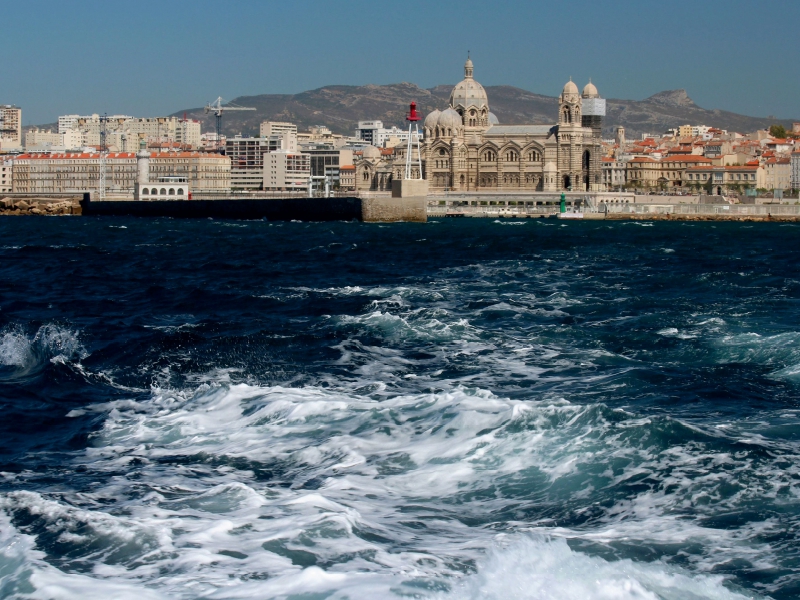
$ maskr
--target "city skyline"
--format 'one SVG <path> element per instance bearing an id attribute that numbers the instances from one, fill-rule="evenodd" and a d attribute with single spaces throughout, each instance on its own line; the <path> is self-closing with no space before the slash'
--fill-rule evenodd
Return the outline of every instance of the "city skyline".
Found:
<path id="1" fill-rule="evenodd" d="M 665 6 L 652 2 L 607 6 L 586 2 L 574 2 L 569 9 L 537 3 L 508 2 L 489 8 L 477 2 L 429 6 L 414 2 L 391 7 L 349 2 L 344 8 L 317 6 L 303 12 L 298 7 L 244 2 L 222 9 L 205 2 L 138 3 L 137 10 L 94 2 L 68 6 L 47 1 L 30 6 L 15 5 L 5 8 L 10 21 L 18 24 L 8 35 L 9 47 L 21 49 L 8 66 L 2 101 L 24 107 L 24 125 L 51 123 L 61 114 L 121 113 L 142 115 L 167 114 L 201 104 L 219 95 L 228 98 L 247 95 L 296 93 L 329 85 L 384 84 L 409 81 L 425 87 L 452 83 L 453 65 L 461 63 L 468 50 L 480 60 L 480 77 L 485 86 L 508 85 L 555 97 L 567 75 L 580 82 L 592 78 L 607 98 L 642 99 L 662 90 L 684 88 L 699 106 L 754 116 L 791 119 L 800 117 L 800 84 L 788 69 L 800 48 L 796 37 L 777 34 L 770 28 L 800 15 L 798 4 L 781 1 L 759 6 L 756 12 L 745 2 L 711 2 L 698 6 L 678 1 Z M 412 42 L 403 41 L 401 24 L 413 31 Z M 40 32 L 32 44 L 30 32 Z"/>

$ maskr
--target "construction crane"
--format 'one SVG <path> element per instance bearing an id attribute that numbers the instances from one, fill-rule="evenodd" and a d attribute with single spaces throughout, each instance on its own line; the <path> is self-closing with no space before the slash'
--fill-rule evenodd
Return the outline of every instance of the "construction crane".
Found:
<path id="1" fill-rule="evenodd" d="M 213 112 L 216 118 L 217 147 L 220 154 L 223 154 L 223 148 L 221 142 L 221 123 L 223 112 L 232 111 L 255 111 L 257 108 L 247 107 L 243 107 L 230 103 L 230 102 L 224 106 L 222 105 L 223 99 L 219 96 L 215 101 L 205 106 L 204 112 L 206 113 Z"/>

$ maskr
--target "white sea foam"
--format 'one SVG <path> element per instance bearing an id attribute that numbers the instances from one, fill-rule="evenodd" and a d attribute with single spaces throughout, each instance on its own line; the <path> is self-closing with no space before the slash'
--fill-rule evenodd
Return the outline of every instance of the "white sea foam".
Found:
<path id="1" fill-rule="evenodd" d="M 763 539 L 779 531 L 781 523 L 768 521 L 734 529 L 716 529 L 675 513 L 688 502 L 699 515 L 734 509 L 740 501 L 775 494 L 800 474 L 775 460 L 763 462 L 755 472 L 750 455 L 719 451 L 713 444 L 741 435 L 736 426 L 706 432 L 668 419 L 654 421 L 596 405 L 574 405 L 563 400 L 523 401 L 497 397 L 479 389 L 403 395 L 380 400 L 341 391 L 266 386 L 203 384 L 193 393 L 155 389 L 152 399 L 119 401 L 103 406 L 106 422 L 76 463 L 88 465 L 99 481 L 93 492 L 72 495 L 25 492 L 6 493 L 0 503 L 13 539 L 27 540 L 23 558 L 3 558 L 9 584 L 35 587 L 30 598 L 124 596 L 138 589 L 175 598 L 244 598 L 316 593 L 332 598 L 402 597 L 493 598 L 739 598 L 715 576 L 693 574 L 665 564 L 607 560 L 568 548 L 565 539 L 605 548 L 686 545 L 688 564 L 701 574 L 734 559 L 766 568 L 775 560 Z M 641 486 L 651 474 L 656 480 L 632 496 L 622 495 L 605 508 L 586 503 L 586 490 L 623 489 L 630 484 Z M 37 543 L 55 543 L 69 559 L 49 565 L 35 549 Z M 596 511 L 592 528 L 568 526 L 583 511 Z M 94 565 L 91 573 L 75 574 L 74 566 L 83 554 Z M 745 485 L 735 497 L 724 491 L 732 485 Z M 549 517 L 535 518 L 539 505 Z M 118 499 L 110 507 L 102 498 Z"/>
<path id="2" fill-rule="evenodd" d="M 87 354 L 76 332 L 57 325 L 47 324 L 40 327 L 33 336 L 28 335 L 25 331 L 18 327 L 7 328 L 0 337 L 0 365 L 17 368 L 26 371 L 32 369 L 42 362 L 48 360 L 52 362 L 63 362 L 75 359 L 85 358 Z"/>
<path id="3" fill-rule="evenodd" d="M 708 599 L 743 600 L 754 596 L 737 593 L 724 587 L 721 577 L 693 577 L 682 571 L 663 564 L 642 564 L 627 560 L 611 562 L 572 551 L 563 539 L 523 538 L 505 540 L 503 546 L 492 551 L 491 556 L 480 565 L 477 573 L 460 581 L 450 593 L 440 595 L 441 599 L 478 600 L 540 600 L 563 599 L 598 600 L 667 600 Z"/>

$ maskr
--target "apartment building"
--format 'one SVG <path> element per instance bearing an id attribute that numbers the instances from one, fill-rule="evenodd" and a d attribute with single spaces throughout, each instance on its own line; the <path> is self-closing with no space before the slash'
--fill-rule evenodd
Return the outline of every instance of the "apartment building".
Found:
<path id="1" fill-rule="evenodd" d="M 764 187 L 769 190 L 784 190 L 791 189 L 791 180 L 792 176 L 791 165 L 791 160 L 788 158 L 778 158 L 769 158 L 763 162 L 765 174 L 765 182 Z"/>
<path id="2" fill-rule="evenodd" d="M 286 150 L 278 150 L 264 155 L 263 190 L 286 191 L 299 191 L 306 190 L 311 176 L 311 165 L 310 156 L 303 154 Z"/>
<path id="3" fill-rule="evenodd" d="M 13 166 L 13 191 L 19 193 L 75 193 L 99 190 L 100 153 L 27 153 L 15 158 Z M 230 160 L 221 155 L 190 152 L 171 153 L 151 153 L 149 170 L 151 182 L 170 176 L 185 177 L 194 192 L 227 192 L 230 187 Z M 137 161 L 135 153 L 109 153 L 105 158 L 106 188 L 108 193 L 116 195 L 133 195 L 137 177 Z"/>
<path id="4" fill-rule="evenodd" d="M 674 155 L 663 158 L 660 163 L 661 174 L 658 180 L 659 185 L 664 185 L 670 187 L 681 187 L 685 180 L 684 175 L 687 169 L 702 165 L 710 165 L 714 162 L 709 158 L 697 155 L 692 154 L 688 155 Z"/>
<path id="5" fill-rule="evenodd" d="M 64 135 L 50 130 L 34 129 L 26 132 L 25 137 L 25 149 L 37 146 L 55 146 L 63 148 L 64 146 Z"/>
<path id="6" fill-rule="evenodd" d="M 235 190 L 258 190 L 263 189 L 264 177 L 264 157 L 267 153 L 283 150 L 294 152 L 297 148 L 296 135 L 289 131 L 284 131 L 283 133 L 259 138 L 236 136 L 225 141 L 226 156 L 231 160 L 231 188 Z"/>
<path id="7" fill-rule="evenodd" d="M 0 105 L 0 149 L 4 150 L 21 148 L 23 139 L 22 136 L 22 112 L 21 108 L 11 105 Z"/>
<path id="8" fill-rule="evenodd" d="M 791 185 L 792 189 L 796 190 L 800 190 L 800 149 L 793 151 L 790 159 L 791 173 Z"/>
<path id="9" fill-rule="evenodd" d="M 723 195 L 729 191 L 743 191 L 748 188 L 753 189 L 765 187 L 765 171 L 759 164 L 749 164 L 742 166 L 726 166 L 700 165 L 687 169 L 684 175 L 684 186 L 696 189 L 704 188 L 715 195 Z"/>
<path id="10" fill-rule="evenodd" d="M 392 140 L 394 144 L 408 142 L 409 136 L 409 131 L 400 129 L 395 126 L 391 128 L 385 128 L 382 121 L 377 120 L 375 121 L 359 121 L 358 126 L 355 132 L 355 137 L 367 144 L 381 148 L 386 147 L 387 143 Z M 414 134 L 414 141 L 422 140 L 422 134 L 420 131 L 418 139 Z"/>
<path id="11" fill-rule="evenodd" d="M 602 182 L 607 190 L 613 190 L 626 185 L 626 162 L 612 157 L 604 157 L 602 160 Z"/>
<path id="12" fill-rule="evenodd" d="M 136 118 L 126 115 L 101 116 L 97 114 L 87 116 L 67 115 L 59 116 L 59 133 L 65 133 L 71 130 L 78 130 L 82 136 L 82 146 L 99 146 L 101 142 L 101 131 L 106 130 L 106 145 L 125 152 L 133 152 L 139 149 L 140 140 L 174 142 L 179 143 L 185 149 L 195 149 L 201 146 L 201 126 L 199 121 L 174 117 Z"/>
<path id="13" fill-rule="evenodd" d="M 350 164 L 351 165 L 339 165 L 339 188 L 342 190 L 355 190 L 355 176 L 356 170 L 354 165 Z"/>
<path id="14" fill-rule="evenodd" d="M 13 192 L 13 159 L 0 159 L 0 193 L 9 193 Z"/>
<path id="15" fill-rule="evenodd" d="M 628 162 L 627 175 L 627 181 L 631 184 L 641 188 L 656 187 L 658 184 L 658 180 L 660 177 L 660 165 L 657 160 L 647 157 L 636 157 Z"/>
<path id="16" fill-rule="evenodd" d="M 315 143 L 300 144 L 300 152 L 310 157 L 311 176 L 320 177 L 325 176 L 330 178 L 332 185 L 336 185 L 340 183 L 340 165 L 353 165 L 353 150 L 350 148 L 337 148 L 331 144 Z"/>
<path id="17" fill-rule="evenodd" d="M 273 136 L 281 136 L 288 134 L 292 136 L 296 139 L 297 135 L 297 127 L 295 124 L 287 122 L 281 122 L 265 121 L 260 124 L 259 137 L 266 138 Z"/>

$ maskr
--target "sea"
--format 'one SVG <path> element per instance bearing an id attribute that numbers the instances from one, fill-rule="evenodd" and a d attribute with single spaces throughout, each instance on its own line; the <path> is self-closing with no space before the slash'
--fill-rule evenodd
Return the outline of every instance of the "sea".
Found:
<path id="1" fill-rule="evenodd" d="M 800 598 L 800 224 L 776 223 L 433 219 L 425 224 L 381 224 L 69 217 L 0 219 L 0 598 L 51 600 L 260 599 L 497 599 L 682 600 L 686 599 Z"/>

